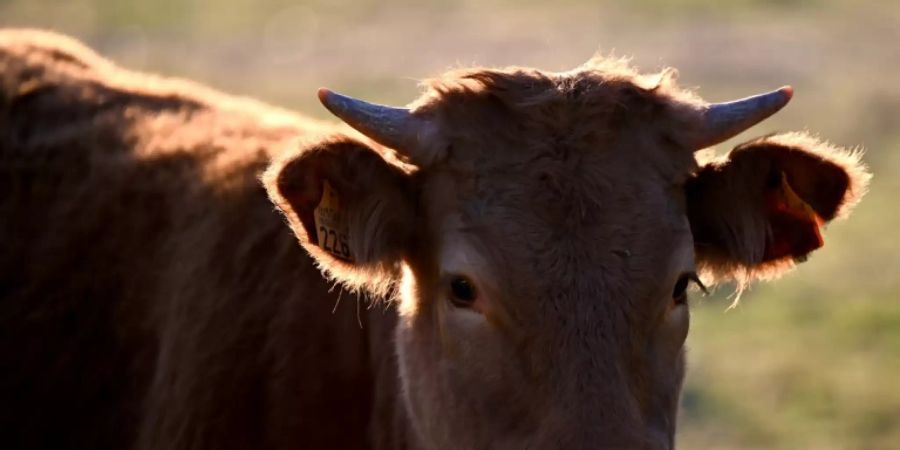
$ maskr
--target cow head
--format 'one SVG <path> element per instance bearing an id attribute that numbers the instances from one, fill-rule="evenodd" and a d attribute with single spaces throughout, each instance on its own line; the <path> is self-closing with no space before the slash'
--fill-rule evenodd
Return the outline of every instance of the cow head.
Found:
<path id="1" fill-rule="evenodd" d="M 729 278 L 744 282 L 779 274 L 822 244 L 821 225 L 847 212 L 864 191 L 868 176 L 855 154 L 837 149 L 802 134 L 776 135 L 749 141 L 718 161 L 698 162 L 694 152 L 732 137 L 782 108 L 792 96 L 790 87 L 731 103 L 708 104 L 676 88 L 670 72 L 642 77 L 620 61 L 595 60 L 572 72 L 552 73 L 523 69 L 455 71 L 428 83 L 425 95 L 408 109 L 375 105 L 323 90 L 319 97 L 328 109 L 372 140 L 372 144 L 342 136 L 317 140 L 274 163 L 264 178 L 272 200 L 283 210 L 302 244 L 334 280 L 381 295 L 398 286 L 400 319 L 396 339 L 404 397 L 415 434 L 431 448 L 671 448 L 684 365 L 684 342 L 690 325 L 686 289 L 701 278 L 709 283 Z"/>

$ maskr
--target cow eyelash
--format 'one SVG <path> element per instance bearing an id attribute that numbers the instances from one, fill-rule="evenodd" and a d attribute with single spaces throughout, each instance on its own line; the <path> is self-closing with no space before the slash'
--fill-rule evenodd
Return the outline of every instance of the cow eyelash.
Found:
<path id="1" fill-rule="evenodd" d="M 685 304 L 687 301 L 687 289 L 691 282 L 698 286 L 705 295 L 709 293 L 706 287 L 695 272 L 687 272 L 680 275 L 673 289 L 672 297 L 676 304 Z"/>

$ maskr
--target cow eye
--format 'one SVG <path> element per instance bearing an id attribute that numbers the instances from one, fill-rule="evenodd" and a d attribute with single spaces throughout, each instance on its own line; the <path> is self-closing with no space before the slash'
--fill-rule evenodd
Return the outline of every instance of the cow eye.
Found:
<path id="1" fill-rule="evenodd" d="M 454 276 L 450 282 L 451 302 L 458 307 L 470 307 L 475 302 L 477 295 L 474 285 L 468 278 L 461 276 Z"/>
<path id="2" fill-rule="evenodd" d="M 687 272 L 680 275 L 674 287 L 672 297 L 675 303 L 678 305 L 686 303 L 687 299 L 687 289 L 690 283 L 695 282 L 705 294 L 706 288 L 701 281 L 695 272 Z"/>

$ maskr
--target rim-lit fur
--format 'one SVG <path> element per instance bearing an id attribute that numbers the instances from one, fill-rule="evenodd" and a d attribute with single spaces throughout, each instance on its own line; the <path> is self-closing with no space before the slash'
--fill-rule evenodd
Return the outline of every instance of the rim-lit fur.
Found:
<path id="1" fill-rule="evenodd" d="M 679 134 L 696 126 L 700 100 L 676 87 L 672 70 L 644 77 L 620 60 L 597 58 L 570 72 L 552 73 L 522 68 L 457 70 L 428 82 L 412 113 L 436 123 L 430 162 L 413 168 L 392 157 L 393 151 L 325 125 L 250 100 L 227 96 L 193 83 L 124 71 L 70 39 L 38 31 L 1 31 L 0 44 L 0 351 L 9 369 L 0 379 L 0 441 L 11 447 L 179 449 L 198 448 L 672 448 L 689 311 L 672 293 L 680 278 L 695 269 L 744 282 L 781 273 L 817 246 L 808 233 L 821 222 L 845 215 L 865 191 L 868 175 L 858 156 L 797 133 L 753 139 L 719 160 L 698 162 Z M 342 199 L 354 260 L 339 260 L 319 247 L 309 222 L 326 180 Z M 470 306 L 452 301 L 449 281 L 464 275 L 479 295 Z M 398 293 L 397 300 L 359 311 L 359 298 L 336 283 L 362 295 Z M 803 209 L 783 204 L 785 182 L 801 197 Z"/>

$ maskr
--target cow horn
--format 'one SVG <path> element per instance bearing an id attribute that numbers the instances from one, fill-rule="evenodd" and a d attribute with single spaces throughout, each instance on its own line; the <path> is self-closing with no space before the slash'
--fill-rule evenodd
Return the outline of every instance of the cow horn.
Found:
<path id="1" fill-rule="evenodd" d="M 773 91 L 729 102 L 711 104 L 706 107 L 702 114 L 702 125 L 689 144 L 693 149 L 698 150 L 724 141 L 742 132 L 772 115 L 784 107 L 790 100 L 793 94 L 793 88 L 788 85 Z"/>
<path id="2" fill-rule="evenodd" d="M 430 160 L 422 154 L 427 146 L 424 141 L 431 137 L 434 126 L 426 120 L 412 114 L 409 109 L 393 107 L 371 103 L 343 95 L 321 87 L 318 92 L 319 100 L 330 112 L 361 133 L 378 143 L 395 150 L 415 163 L 424 163 Z"/>

